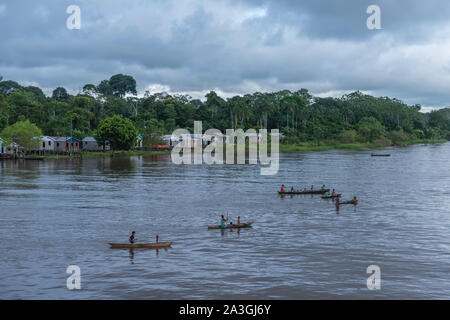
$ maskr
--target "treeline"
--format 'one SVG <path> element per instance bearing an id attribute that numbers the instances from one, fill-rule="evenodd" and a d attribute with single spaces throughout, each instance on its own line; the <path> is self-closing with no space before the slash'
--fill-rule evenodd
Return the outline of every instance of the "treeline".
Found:
<path id="1" fill-rule="evenodd" d="M 59 87 L 54 90 L 51 97 L 47 97 L 40 88 L 33 86 L 23 86 L 14 81 L 0 81 L 0 132 L 6 127 L 22 120 L 28 120 L 39 127 L 46 136 L 69 136 L 71 119 L 72 119 L 73 137 L 80 139 L 86 136 L 92 136 L 102 120 L 115 115 L 119 115 L 132 121 L 140 133 L 147 137 L 154 137 L 172 132 L 175 128 L 187 128 L 193 131 L 194 120 L 203 120 L 203 129 L 218 128 L 223 132 L 228 128 L 264 128 L 268 129 L 277 128 L 286 134 L 286 143 L 333 140 L 343 143 L 364 142 L 375 142 L 399 144 L 407 140 L 422 139 L 450 139 L 450 107 L 424 114 L 419 112 L 421 105 L 407 105 L 398 99 L 385 97 L 374 97 L 357 91 L 339 98 L 324 98 L 314 97 L 305 89 L 293 92 L 287 90 L 268 93 L 256 93 L 224 99 L 212 91 L 207 94 L 204 101 L 193 99 L 187 95 L 170 95 L 166 93 L 151 94 L 147 91 L 142 98 L 136 97 L 136 82 L 134 78 L 127 75 L 118 74 L 97 84 L 86 84 L 80 93 L 74 96 L 69 94 L 65 88 Z"/>

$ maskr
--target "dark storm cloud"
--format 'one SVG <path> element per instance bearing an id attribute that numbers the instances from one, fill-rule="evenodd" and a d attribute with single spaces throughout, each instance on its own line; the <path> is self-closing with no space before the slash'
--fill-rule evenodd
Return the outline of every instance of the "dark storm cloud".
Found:
<path id="1" fill-rule="evenodd" d="M 2 33 L 0 44 L 0 73 L 4 78 L 47 88 L 47 92 L 61 84 L 76 93 L 86 83 L 96 84 L 116 73 L 125 73 L 135 76 L 141 93 L 147 89 L 189 93 L 200 96 L 212 88 L 228 95 L 259 91 L 307 88 L 319 95 L 339 95 L 352 90 L 363 90 L 376 95 L 390 95 L 412 103 L 437 106 L 449 104 L 450 59 L 447 54 L 450 48 L 450 25 L 447 21 L 450 13 L 450 3 L 443 1 L 332 0 L 300 1 L 279 0 L 265 1 L 248 0 L 190 1 L 161 0 L 147 1 L 86 1 L 45 0 L 47 1 L 0 1 L 0 26 Z M 368 30 L 366 26 L 366 8 L 374 3 L 381 7 L 382 30 Z M 66 25 L 66 9 L 71 4 L 80 5 L 82 18 L 81 30 L 67 30 Z"/>

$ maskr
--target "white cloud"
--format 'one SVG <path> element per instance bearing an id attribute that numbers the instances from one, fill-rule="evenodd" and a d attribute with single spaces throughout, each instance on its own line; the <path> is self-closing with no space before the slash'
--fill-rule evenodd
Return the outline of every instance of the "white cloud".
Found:
<path id="1" fill-rule="evenodd" d="M 242 0 L 224 0 L 144 1 L 120 0 L 112 2 L 79 0 L 83 22 L 82 32 L 70 32 L 65 27 L 65 4 L 55 0 L 43 0 L 24 13 L 16 2 L 8 3 L 8 15 L 3 14 L 0 24 L 0 28 L 10 30 L 2 39 L 1 72 L 5 79 L 38 83 L 45 88 L 64 86 L 70 91 L 77 92 L 86 83 L 96 84 L 116 73 L 130 74 L 136 78 L 139 91 L 185 93 L 201 98 L 210 90 L 215 90 L 226 96 L 264 91 L 308 89 L 319 96 L 338 96 L 356 90 L 378 95 L 386 95 L 399 98 L 410 104 L 420 103 L 427 106 L 448 106 L 450 77 L 450 26 L 442 12 L 450 12 L 450 4 L 435 12 L 437 19 L 423 18 L 418 14 L 426 9 L 420 1 L 411 2 L 408 20 L 410 24 L 400 21 L 401 16 L 390 22 L 390 16 L 403 12 L 403 8 L 390 5 L 383 15 L 383 31 L 372 33 L 365 28 L 365 10 L 359 10 L 354 1 L 338 5 L 331 1 L 321 1 L 329 5 L 284 0 L 259 2 Z M 352 24 L 361 20 L 359 29 Z M 326 10 L 337 9 L 332 15 Z M 7 28 L 16 24 L 18 28 Z M 42 24 L 42 17 L 48 20 Z"/>

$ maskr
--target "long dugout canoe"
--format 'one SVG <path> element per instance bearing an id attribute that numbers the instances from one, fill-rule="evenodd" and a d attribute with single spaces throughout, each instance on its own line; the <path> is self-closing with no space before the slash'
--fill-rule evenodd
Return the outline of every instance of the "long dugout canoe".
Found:
<path id="1" fill-rule="evenodd" d="M 287 191 L 283 192 L 279 191 L 277 192 L 281 195 L 289 195 L 306 194 L 325 194 L 326 192 L 330 192 L 330 189 L 327 189 L 323 190 L 316 190 L 310 191 L 312 190 L 302 191 Z"/>
<path id="2" fill-rule="evenodd" d="M 371 156 L 374 157 L 389 157 L 392 155 L 388 154 L 377 154 L 371 153 Z"/>
<path id="3" fill-rule="evenodd" d="M 358 204 L 358 200 L 354 201 L 356 200 L 348 200 L 350 201 L 345 201 L 337 203 L 336 205 L 340 205 L 351 204 L 356 205 Z"/>
<path id="4" fill-rule="evenodd" d="M 162 242 L 158 243 L 139 243 L 129 244 L 109 243 L 111 247 L 111 249 L 126 249 L 141 248 L 152 249 L 167 248 L 171 247 L 172 242 Z"/>
<path id="5" fill-rule="evenodd" d="M 215 229 L 226 229 L 243 228 L 250 228 L 253 222 L 246 222 L 248 223 L 244 223 L 229 225 L 226 226 L 228 227 L 223 228 L 219 225 L 215 226 L 208 226 L 208 230 Z"/>
<path id="6" fill-rule="evenodd" d="M 325 199 L 329 199 L 340 198 L 341 196 L 341 194 L 338 194 L 334 196 L 333 195 L 327 196 L 323 196 L 320 198 Z"/>

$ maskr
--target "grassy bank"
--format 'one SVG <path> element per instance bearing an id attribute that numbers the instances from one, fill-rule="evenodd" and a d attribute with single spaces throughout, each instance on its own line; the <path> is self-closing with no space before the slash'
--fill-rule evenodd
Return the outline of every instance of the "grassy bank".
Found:
<path id="1" fill-rule="evenodd" d="M 280 144 L 280 152 L 289 153 L 307 151 L 322 151 L 336 149 L 356 150 L 361 149 L 372 149 L 393 146 L 401 147 L 416 144 L 420 144 L 443 143 L 448 141 L 444 139 L 431 140 L 433 139 L 417 139 L 415 140 L 410 140 L 405 142 L 401 145 L 395 145 L 388 143 L 379 142 L 375 143 L 365 142 L 367 143 L 351 143 L 345 144 L 333 142 L 308 142 L 297 144 Z"/>

